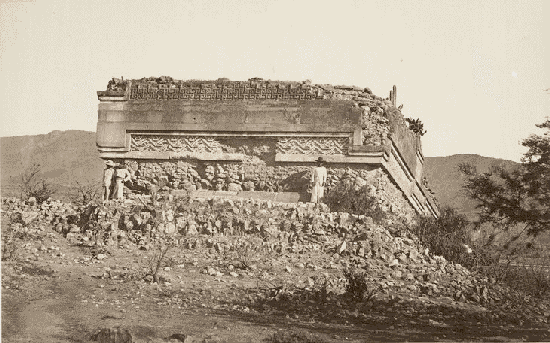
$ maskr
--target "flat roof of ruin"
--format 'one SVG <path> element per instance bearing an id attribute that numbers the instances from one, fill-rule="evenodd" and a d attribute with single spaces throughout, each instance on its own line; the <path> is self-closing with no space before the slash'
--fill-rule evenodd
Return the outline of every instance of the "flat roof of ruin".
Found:
<path id="1" fill-rule="evenodd" d="M 110 80 L 106 91 L 125 91 L 128 84 L 132 90 L 144 90 L 169 89 L 176 90 L 194 89 L 198 88 L 207 90 L 210 89 L 233 89 L 237 88 L 254 89 L 279 89 L 292 92 L 293 88 L 294 89 L 311 94 L 312 98 L 319 99 L 346 100 L 352 100 L 358 102 L 364 102 L 364 105 L 369 105 L 379 104 L 390 99 L 375 96 L 368 87 L 363 87 L 344 85 L 318 84 L 312 84 L 310 80 L 302 81 L 283 81 L 265 80 L 261 78 L 251 78 L 246 81 L 232 81 L 226 78 L 220 78 L 216 80 L 177 80 L 167 76 L 125 80 L 114 78 Z"/>

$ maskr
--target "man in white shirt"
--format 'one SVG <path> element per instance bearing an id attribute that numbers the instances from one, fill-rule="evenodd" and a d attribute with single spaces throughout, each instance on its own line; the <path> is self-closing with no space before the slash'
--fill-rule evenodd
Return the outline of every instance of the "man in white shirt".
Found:
<path id="1" fill-rule="evenodd" d="M 110 199 L 111 193 L 111 189 L 113 184 L 114 174 L 114 168 L 117 164 L 110 160 L 105 161 L 106 168 L 104 169 L 103 182 L 103 201 L 111 200 Z"/>
<path id="2" fill-rule="evenodd" d="M 129 180 L 131 179 L 131 173 L 122 165 L 118 165 L 115 170 L 115 193 L 114 195 L 117 200 L 123 200 L 123 195 L 124 183 Z"/>
<path id="3" fill-rule="evenodd" d="M 321 199 L 324 195 L 324 188 L 326 184 L 327 178 L 327 171 L 324 165 L 325 161 L 321 156 L 317 160 L 317 166 L 313 168 L 312 173 L 311 182 L 312 186 L 311 197 L 311 202 L 316 203 L 320 202 Z"/>

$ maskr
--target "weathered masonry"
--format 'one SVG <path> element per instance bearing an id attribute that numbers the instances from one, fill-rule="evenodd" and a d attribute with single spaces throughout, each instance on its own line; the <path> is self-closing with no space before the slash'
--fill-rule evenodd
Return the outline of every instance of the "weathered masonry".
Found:
<path id="1" fill-rule="evenodd" d="M 309 172 L 316 159 L 321 156 L 326 160 L 329 174 L 329 188 L 343 178 L 351 177 L 361 186 L 368 186 L 368 191 L 377 196 L 384 207 L 395 212 L 430 214 L 436 216 L 438 212 L 435 200 L 427 187 L 422 174 L 424 162 L 419 134 L 412 131 L 396 105 L 396 89 L 391 90 L 389 98 L 385 99 L 376 96 L 367 88 L 343 86 L 315 85 L 308 82 L 290 82 L 268 81 L 256 78 L 245 81 L 230 81 L 224 78 L 213 81 L 178 81 L 168 77 L 133 80 L 112 79 L 109 83 L 106 91 L 98 91 L 99 104 L 97 132 L 97 144 L 101 157 L 125 163 L 136 177 L 137 185 L 145 188 L 151 183 L 172 189 L 202 189 L 237 192 L 263 191 L 296 192 L 305 200 L 309 181 Z"/>

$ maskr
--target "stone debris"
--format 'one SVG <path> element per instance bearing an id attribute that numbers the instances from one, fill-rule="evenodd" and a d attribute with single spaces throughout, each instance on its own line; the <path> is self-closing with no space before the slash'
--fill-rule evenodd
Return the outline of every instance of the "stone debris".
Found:
<path id="1" fill-rule="evenodd" d="M 338 253 L 341 254 L 346 250 L 347 245 L 345 241 L 341 243 L 338 249 Z"/>
<path id="2" fill-rule="evenodd" d="M 342 294 L 346 288 L 346 281 L 341 274 L 343 270 L 355 269 L 365 272 L 366 282 L 377 290 L 375 297 L 388 298 L 398 296 L 421 301 L 427 297 L 456 304 L 473 304 L 481 306 L 497 305 L 509 296 L 509 290 L 484 277 L 471 272 L 459 264 L 452 263 L 439 256 L 431 255 L 427 249 L 423 248 L 415 237 L 377 224 L 370 217 L 331 212 L 325 207 L 252 200 L 226 200 L 219 198 L 191 200 L 185 209 L 167 211 L 157 217 L 143 207 L 138 211 L 131 205 L 102 205 L 81 209 L 55 201 L 48 202 L 53 206 L 32 206 L 25 202 L 3 199 L 3 212 L 13 214 L 36 211 L 38 220 L 31 220 L 27 226 L 20 222 L 13 224 L 21 229 L 25 227 L 36 229 L 41 236 L 56 239 L 66 233 L 66 240 L 74 240 L 91 248 L 91 254 L 71 261 L 76 264 L 96 264 L 102 269 L 90 276 L 104 280 L 129 280 L 136 271 L 113 267 L 105 268 L 105 264 L 116 257 L 105 249 L 120 249 L 126 247 L 155 249 L 156 240 L 167 236 L 173 238 L 174 248 L 192 254 L 199 253 L 208 257 L 209 265 L 198 264 L 198 257 L 176 262 L 171 269 L 164 269 L 158 287 L 173 287 L 179 285 L 180 280 L 170 274 L 181 269 L 195 270 L 212 283 L 236 282 L 239 278 L 256 277 L 267 282 L 279 276 L 299 278 L 298 284 L 309 289 L 325 289 L 328 294 Z M 21 248 L 28 257 L 64 260 L 59 244 L 26 242 Z M 49 232 L 38 223 L 47 217 L 53 227 L 61 223 L 62 229 L 59 233 Z M 538 308 L 532 312 L 541 321 L 547 322 L 550 308 Z M 154 224 L 158 220 L 175 224 L 175 232 L 160 229 Z M 271 296 L 275 299 L 291 294 L 292 290 L 283 288 Z M 103 331 L 100 337 L 123 336 L 122 331 Z M 317 256 L 324 256 L 319 260 L 297 260 L 295 256 Z M 104 305 L 96 299 L 82 299 L 82 304 Z M 262 255 L 273 265 L 269 271 L 263 268 Z M 12 282 L 3 275 L 3 287 L 12 287 Z M 108 281 L 102 281 L 97 290 L 108 290 Z M 153 276 L 147 275 L 145 281 L 153 284 Z M 432 326 L 443 327 L 444 323 L 434 322 Z M 76 216 L 74 223 L 68 221 L 71 215 Z M 183 304 L 180 298 L 170 304 Z M 529 299 L 529 306 L 540 306 Z M 117 313 L 111 319 L 123 317 Z M 216 263 L 223 258 L 224 264 Z M 63 224 L 63 215 L 68 223 Z M 99 230 L 103 235 L 97 238 Z M 134 249 L 139 253 L 147 252 Z"/>

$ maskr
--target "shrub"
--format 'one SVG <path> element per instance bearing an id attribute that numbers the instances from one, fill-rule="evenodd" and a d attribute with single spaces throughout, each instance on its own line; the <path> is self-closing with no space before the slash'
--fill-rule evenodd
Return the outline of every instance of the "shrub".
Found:
<path id="1" fill-rule="evenodd" d="M 174 241 L 167 238 L 155 241 L 155 250 L 151 260 L 148 267 L 148 271 L 145 275 L 149 275 L 153 277 L 153 282 L 160 282 L 159 273 L 164 267 L 171 267 L 175 264 L 173 260 L 167 258 L 168 252 L 175 246 Z"/>
<path id="2" fill-rule="evenodd" d="M 494 264 L 480 268 L 481 272 L 488 277 L 494 278 L 496 282 L 506 285 L 511 288 L 524 294 L 528 294 L 539 298 L 543 298 L 550 294 L 550 275 L 549 271 L 537 266 L 519 266 L 508 264 L 498 264 Z"/>
<path id="3" fill-rule="evenodd" d="M 526 293 L 542 298 L 550 294 L 550 276 L 548 271 L 537 267 L 512 267 L 510 272 L 506 274 L 504 281 L 506 283 L 514 289 L 518 289 Z"/>
<path id="4" fill-rule="evenodd" d="M 375 222 L 379 222 L 387 216 L 380 206 L 376 198 L 370 195 L 367 186 L 357 187 L 350 181 L 342 181 L 330 190 L 327 195 L 323 198 L 323 202 L 327 204 L 332 212 L 345 212 L 358 215 L 363 215 L 372 217 Z"/>
<path id="5" fill-rule="evenodd" d="M 468 227 L 469 223 L 466 217 L 457 213 L 453 208 L 445 207 L 440 212 L 440 216 L 436 218 L 425 216 L 418 217 L 415 223 L 411 226 L 411 230 L 419 239 L 421 244 L 426 247 L 435 255 L 443 256 L 446 260 L 461 264 L 468 267 L 472 267 L 476 259 L 477 254 L 481 254 L 476 251 L 469 254 L 465 246 L 471 243 L 468 232 Z"/>
<path id="6" fill-rule="evenodd" d="M 357 271 L 352 269 L 353 270 L 344 270 L 344 277 L 346 278 L 347 282 L 345 290 L 345 294 L 354 302 L 367 302 L 371 301 L 378 292 L 378 288 L 373 287 L 368 284 L 366 278 L 366 273 Z"/>
<path id="7" fill-rule="evenodd" d="M 468 234 L 468 222 L 465 217 L 458 214 L 452 208 L 444 208 L 437 219 L 424 217 L 417 219 L 416 224 L 412 226 L 412 230 L 418 237 L 422 245 L 429 248 L 433 254 L 443 256 L 449 261 L 460 264 L 476 271 L 500 283 L 518 291 L 538 297 L 543 297 L 550 294 L 550 276 L 548 271 L 537 267 L 519 266 L 512 265 L 514 255 L 505 254 L 498 246 L 485 245 L 481 246 L 472 246 L 473 250 L 469 254 L 464 247 L 464 244 L 471 244 Z M 507 260 L 501 261 L 502 257 Z"/>
<path id="8" fill-rule="evenodd" d="M 21 193 L 21 197 L 25 200 L 34 197 L 39 204 L 51 197 L 55 192 L 51 184 L 44 179 L 38 177 L 41 171 L 40 164 L 35 163 L 26 169 L 21 176 L 21 181 L 19 186 Z"/>
<path id="9" fill-rule="evenodd" d="M 97 183 L 85 183 L 77 181 L 71 186 L 70 200 L 75 204 L 80 206 L 89 204 L 89 203 L 98 201 L 101 197 L 102 187 Z"/>

